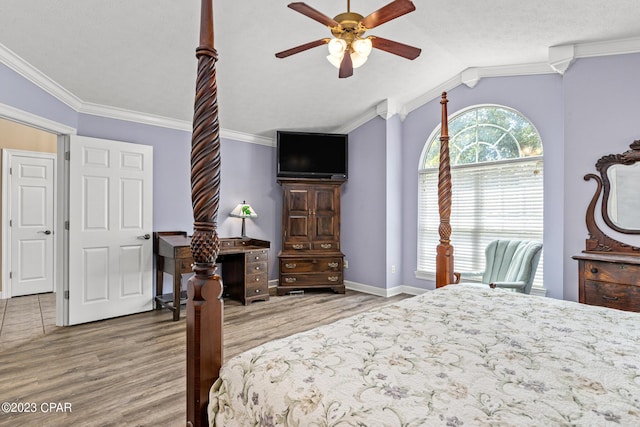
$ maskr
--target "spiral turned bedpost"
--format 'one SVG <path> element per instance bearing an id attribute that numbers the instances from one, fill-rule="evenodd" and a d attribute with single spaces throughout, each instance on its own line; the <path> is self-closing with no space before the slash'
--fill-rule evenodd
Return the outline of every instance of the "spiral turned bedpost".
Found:
<path id="1" fill-rule="evenodd" d="M 218 376 L 222 360 L 222 329 L 223 319 L 222 284 L 219 276 L 215 274 L 215 263 L 219 250 L 219 240 L 216 229 L 220 184 L 220 142 L 218 114 L 216 71 L 217 52 L 214 47 L 213 16 L 213 0 L 201 0 L 200 44 L 196 51 L 198 61 L 191 155 L 191 186 L 194 221 L 194 232 L 191 242 L 191 252 L 194 263 L 193 269 L 196 274 L 187 283 L 187 425 L 200 426 L 207 425 L 207 406 L 209 389 Z"/>
<path id="2" fill-rule="evenodd" d="M 450 243 L 451 227 L 450 223 L 451 203 L 451 180 L 449 146 L 447 101 L 446 92 L 442 92 L 442 97 L 440 102 L 442 107 L 440 147 L 440 156 L 438 182 L 438 201 L 440 221 L 439 229 L 440 239 L 440 243 L 437 247 L 436 264 L 436 287 L 441 287 L 455 282 L 453 270 L 453 247 Z"/>

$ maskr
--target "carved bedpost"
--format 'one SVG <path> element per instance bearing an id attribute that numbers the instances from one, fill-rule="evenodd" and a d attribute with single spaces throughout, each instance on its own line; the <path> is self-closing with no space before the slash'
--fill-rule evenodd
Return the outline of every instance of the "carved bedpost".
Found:
<path id="1" fill-rule="evenodd" d="M 440 220 L 439 230 L 440 238 L 440 243 L 437 247 L 436 264 L 436 288 L 442 287 L 451 283 L 456 283 L 459 278 L 454 278 L 453 267 L 453 255 L 454 249 L 450 242 L 451 228 L 450 224 L 451 202 L 451 179 L 449 149 L 448 120 L 446 92 L 442 92 L 442 97 L 440 102 L 442 106 L 439 173 L 438 178 L 438 201 Z"/>
<path id="2" fill-rule="evenodd" d="M 212 0 L 201 0 L 200 44 L 196 51 L 198 62 L 191 155 L 191 180 L 194 221 L 194 232 L 191 243 L 191 250 L 195 275 L 188 281 L 187 288 L 187 425 L 200 426 L 207 425 L 207 406 L 209 389 L 218 376 L 223 358 L 223 316 L 222 285 L 219 276 L 215 274 L 215 263 L 219 250 L 219 240 L 216 230 L 216 224 L 219 201 L 220 169 L 220 145 L 215 64 L 217 60 L 217 53 L 214 48 L 213 11 Z"/>

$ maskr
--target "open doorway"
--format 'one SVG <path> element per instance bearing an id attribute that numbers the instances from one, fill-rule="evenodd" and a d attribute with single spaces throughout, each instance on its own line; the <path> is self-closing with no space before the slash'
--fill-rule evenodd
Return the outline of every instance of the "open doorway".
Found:
<path id="1" fill-rule="evenodd" d="M 55 288 L 55 231 L 56 176 L 57 134 L 39 129 L 0 117 L 0 148 L 2 152 L 2 162 L 0 166 L 0 181 L 2 188 L 2 226 L 0 230 L 1 245 L 0 250 L 0 281 L 1 341 L 13 341 L 22 337 L 33 337 L 55 326 L 56 319 Z"/>

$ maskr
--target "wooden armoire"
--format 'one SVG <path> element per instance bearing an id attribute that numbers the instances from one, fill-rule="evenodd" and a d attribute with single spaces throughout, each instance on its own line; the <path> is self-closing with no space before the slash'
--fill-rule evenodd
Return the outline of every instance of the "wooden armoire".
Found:
<path id="1" fill-rule="evenodd" d="M 333 180 L 280 178 L 278 181 L 283 189 L 282 249 L 279 255 L 279 276 L 278 295 L 283 295 L 296 290 L 327 288 L 339 293 L 344 293 L 343 266 L 344 257 L 340 247 L 340 209 L 341 187 L 345 180 Z"/>

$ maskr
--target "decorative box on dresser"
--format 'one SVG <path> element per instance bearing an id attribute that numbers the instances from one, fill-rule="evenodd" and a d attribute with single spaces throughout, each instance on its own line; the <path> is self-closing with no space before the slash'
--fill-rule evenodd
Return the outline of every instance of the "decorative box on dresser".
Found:
<path id="1" fill-rule="evenodd" d="M 345 293 L 343 277 L 343 264 L 344 256 L 340 249 L 340 203 L 341 189 L 344 179 L 337 180 L 299 179 L 279 178 L 283 191 L 282 250 L 279 255 L 279 276 L 278 295 L 284 295 L 294 290 L 317 288 L 329 288 L 339 293 Z"/>

